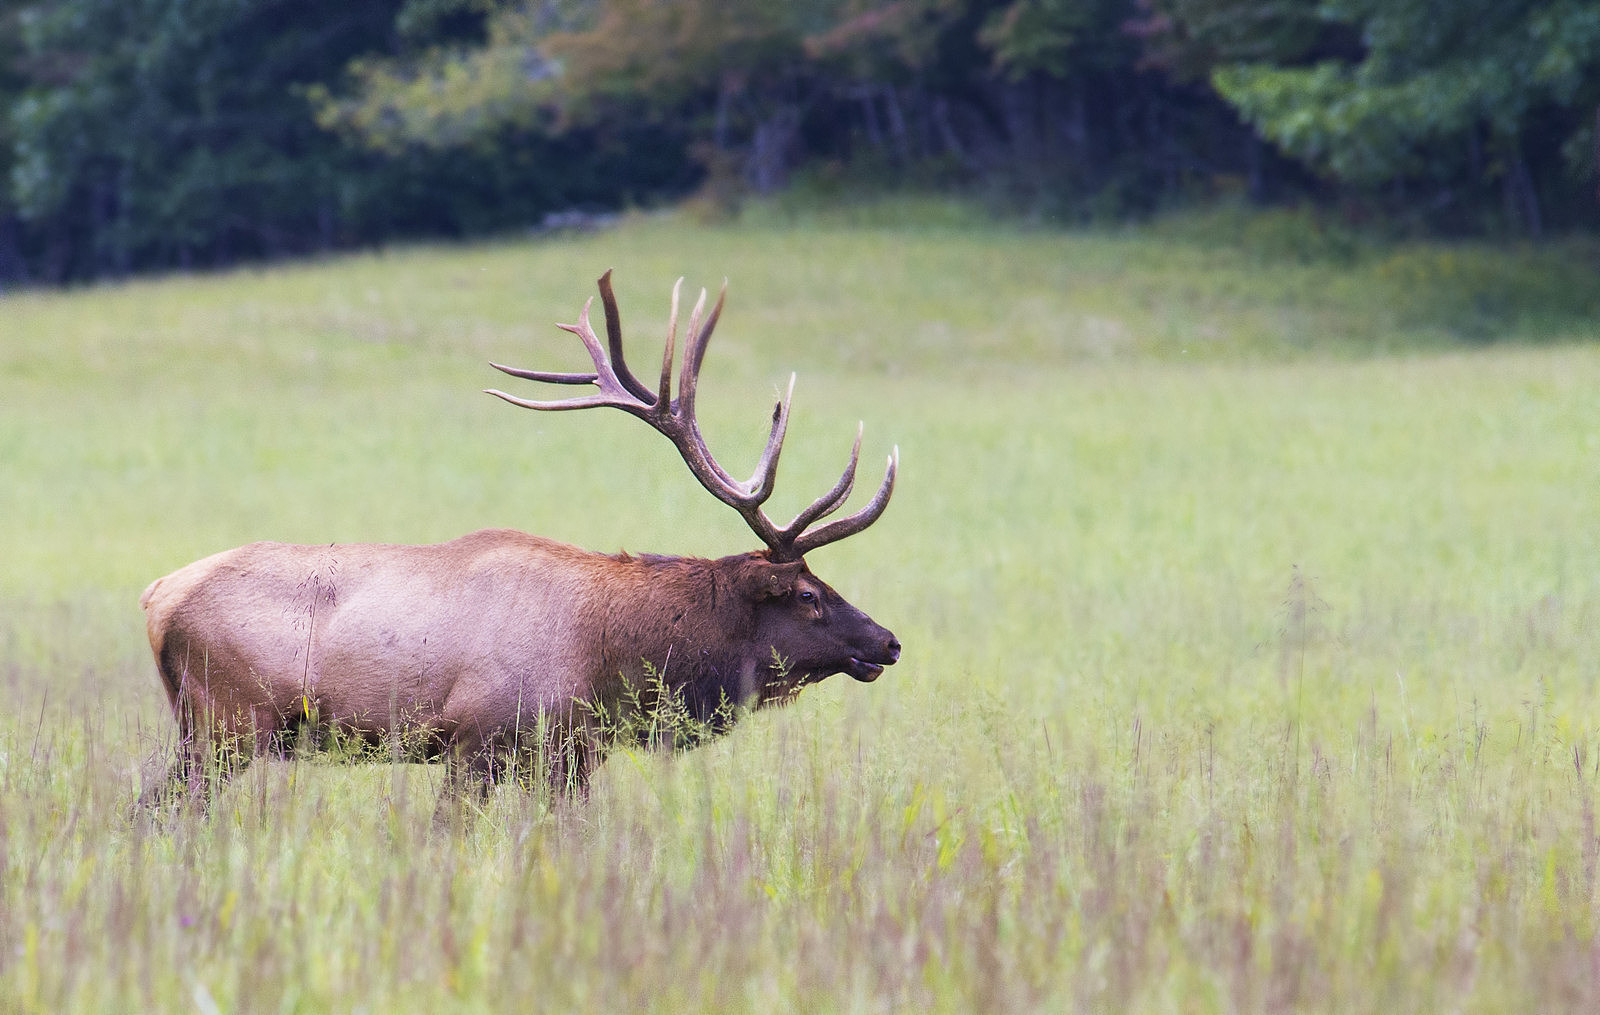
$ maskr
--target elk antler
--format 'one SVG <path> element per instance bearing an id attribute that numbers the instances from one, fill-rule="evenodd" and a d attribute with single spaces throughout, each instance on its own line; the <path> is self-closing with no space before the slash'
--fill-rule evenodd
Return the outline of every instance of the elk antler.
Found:
<path id="1" fill-rule="evenodd" d="M 711 456 L 695 417 L 695 401 L 698 377 L 706 349 L 725 302 L 726 282 L 708 316 L 704 314 L 706 294 L 703 289 L 690 316 L 676 399 L 671 394 L 681 279 L 674 285 L 667 338 L 658 388 L 653 391 L 631 372 L 624 360 L 620 320 L 608 270 L 598 281 L 606 323 L 609 351 L 602 346 L 590 323 L 591 296 L 575 325 L 557 325 L 581 338 L 596 368 L 593 373 L 566 373 L 528 370 L 492 363 L 493 368 L 519 378 L 558 384 L 595 384 L 597 393 L 554 401 L 525 400 L 491 388 L 486 391 L 515 405 L 538 410 L 568 410 L 610 405 L 643 419 L 672 442 L 695 477 L 714 497 L 734 508 L 770 550 L 773 561 L 795 561 L 811 550 L 862 531 L 883 513 L 891 496 L 898 467 L 898 448 L 889 456 L 885 477 L 871 501 L 857 512 L 806 532 L 809 526 L 839 509 L 852 492 L 863 430 L 859 428 L 847 467 L 833 488 L 802 511 L 787 526 L 777 527 L 760 508 L 770 496 L 787 427 L 795 377 L 791 375 L 787 392 L 774 408 L 768 440 L 750 480 L 736 481 Z"/>

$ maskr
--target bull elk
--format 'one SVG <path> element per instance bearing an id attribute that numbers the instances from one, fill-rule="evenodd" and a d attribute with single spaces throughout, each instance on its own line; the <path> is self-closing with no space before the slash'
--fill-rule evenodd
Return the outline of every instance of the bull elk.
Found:
<path id="1" fill-rule="evenodd" d="M 896 448 L 877 493 L 855 514 L 817 524 L 847 503 L 862 446 L 860 429 L 840 481 L 781 528 L 765 515 L 787 427 L 794 380 L 774 409 L 769 437 L 751 479 L 736 481 L 710 454 L 695 415 L 697 376 L 727 291 L 706 314 L 704 290 L 690 316 L 675 398 L 672 391 L 680 284 L 676 285 L 659 383 L 652 390 L 625 363 L 620 321 L 608 271 L 598 282 L 609 343 L 603 347 L 590 324 L 591 297 L 575 325 L 559 325 L 582 340 L 593 362 L 593 372 L 561 373 L 491 365 L 512 377 L 563 385 L 595 385 L 596 392 L 554 401 L 531 401 L 496 390 L 486 392 L 525 409 L 570 410 L 610 406 L 637 416 L 670 440 L 698 482 L 743 517 L 765 548 L 718 559 L 598 553 L 514 530 L 483 530 L 437 545 L 252 543 L 199 560 L 153 582 L 141 596 L 152 651 L 178 727 L 177 751 L 167 776 L 142 794 L 147 805 L 188 798 L 203 805 L 215 788 L 262 753 L 286 754 L 331 735 L 369 757 L 444 761 L 448 769 L 440 806 L 474 786 L 481 795 L 510 772 L 539 774 L 560 790 L 582 790 L 592 767 L 626 727 L 617 716 L 668 703 L 701 733 L 723 733 L 739 710 L 788 702 L 805 686 L 841 671 L 869 683 L 900 656 L 898 639 L 814 575 L 803 560 L 807 552 L 862 531 L 878 519 L 889 503 L 899 462 Z"/>

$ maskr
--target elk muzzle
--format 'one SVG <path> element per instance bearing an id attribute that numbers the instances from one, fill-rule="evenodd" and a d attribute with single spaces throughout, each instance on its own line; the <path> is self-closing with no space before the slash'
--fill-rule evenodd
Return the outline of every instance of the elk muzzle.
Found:
<path id="1" fill-rule="evenodd" d="M 871 648 L 850 658 L 843 671 L 860 682 L 872 682 L 882 674 L 886 666 L 895 664 L 900 656 L 901 644 L 892 632 L 874 624 L 878 636 L 873 639 Z"/>

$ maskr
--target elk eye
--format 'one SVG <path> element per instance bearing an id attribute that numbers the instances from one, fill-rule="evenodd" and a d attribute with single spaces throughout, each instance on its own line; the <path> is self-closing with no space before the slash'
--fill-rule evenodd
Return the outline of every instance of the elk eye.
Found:
<path id="1" fill-rule="evenodd" d="M 816 599 L 816 595 L 812 592 L 808 590 L 802 590 L 799 594 L 799 598 L 803 603 L 810 604 L 814 603 Z"/>

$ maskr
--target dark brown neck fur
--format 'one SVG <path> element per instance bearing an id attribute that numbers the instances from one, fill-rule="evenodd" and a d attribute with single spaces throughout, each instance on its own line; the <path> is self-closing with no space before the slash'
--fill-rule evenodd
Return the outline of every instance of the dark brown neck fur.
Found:
<path id="1" fill-rule="evenodd" d="M 602 660 L 606 675 L 619 674 L 642 690 L 648 679 L 644 664 L 648 661 L 670 689 L 680 694 L 691 715 L 701 722 L 711 722 L 720 705 L 755 704 L 754 699 L 767 678 L 770 660 L 749 648 L 755 622 L 754 606 L 730 585 L 733 572 L 723 561 L 700 558 L 620 554 L 611 558 L 626 567 L 622 582 L 608 584 L 603 611 Z"/>

